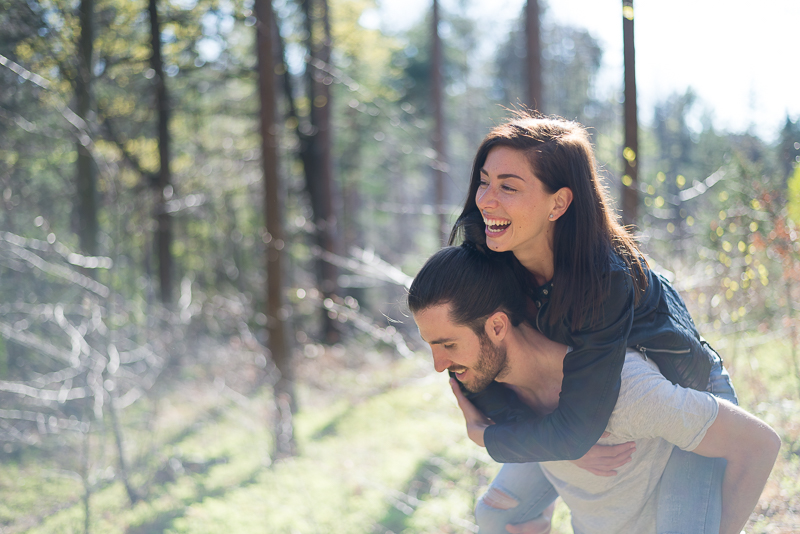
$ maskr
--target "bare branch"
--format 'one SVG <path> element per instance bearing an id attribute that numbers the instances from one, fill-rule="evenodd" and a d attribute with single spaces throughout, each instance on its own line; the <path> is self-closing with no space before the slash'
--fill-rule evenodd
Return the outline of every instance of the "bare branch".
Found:
<path id="1" fill-rule="evenodd" d="M 7 232 L 0 233 L 0 234 L 0 243 L 4 242 L 9 243 L 8 249 L 14 254 L 31 265 L 46 273 L 59 277 L 79 286 L 104 298 L 108 297 L 110 293 L 108 287 L 88 277 L 73 271 L 65 266 L 57 265 L 48 262 L 39 256 L 15 244 L 14 235 Z"/>
<path id="2" fill-rule="evenodd" d="M 49 390 L 37 388 L 16 382 L 0 381 L 0 391 L 4 391 L 48 402 L 57 402 L 62 403 L 71 400 L 86 398 L 89 394 L 87 388 L 81 387 L 74 388 L 68 387 L 64 387 L 60 390 Z M 64 385 L 69 384 L 72 380 L 67 380 Z"/>
<path id="3" fill-rule="evenodd" d="M 347 269 L 357 274 L 377 280 L 388 282 L 408 288 L 413 278 L 405 274 L 398 268 L 383 260 L 372 251 L 364 250 L 353 246 L 350 251 L 351 257 L 343 257 L 316 247 L 311 247 L 311 253 L 334 265 Z"/>
<path id="4" fill-rule="evenodd" d="M 74 367 L 78 367 L 80 363 L 76 356 L 69 353 L 39 338 L 39 337 L 24 331 L 20 331 L 7 323 L 0 321 L 0 334 L 7 339 L 12 340 L 20 344 L 60 361 L 68 363 Z"/>
<path id="5" fill-rule="evenodd" d="M 50 89 L 50 82 L 44 78 L 26 69 L 20 65 L 0 54 L 0 64 L 6 67 L 24 79 L 31 82 L 44 89 Z"/>

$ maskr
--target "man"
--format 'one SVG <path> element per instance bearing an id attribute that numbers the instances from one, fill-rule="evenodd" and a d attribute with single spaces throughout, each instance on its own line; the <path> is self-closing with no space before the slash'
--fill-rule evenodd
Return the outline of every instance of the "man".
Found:
<path id="1" fill-rule="evenodd" d="M 664 467 L 675 445 L 703 456 L 727 460 L 722 485 L 721 511 L 705 510 L 707 502 L 698 502 L 698 509 L 687 513 L 698 516 L 704 524 L 695 531 L 737 534 L 743 528 L 764 487 L 780 447 L 780 439 L 769 426 L 730 403 L 709 394 L 676 386 L 662 376 L 656 365 L 635 351 L 628 351 L 623 369 L 620 395 L 601 443 L 613 444 L 635 441 L 636 447 L 630 462 L 618 468 L 615 477 L 596 476 L 568 461 L 505 465 L 475 510 L 481 532 L 548 532 L 549 519 L 540 515 L 554 501 L 556 490 L 571 509 L 575 534 L 604 533 L 656 533 L 656 497 Z M 450 370 L 452 386 L 472 438 L 480 443 L 481 428 L 492 423 L 461 393 L 461 388 L 477 393 L 494 382 L 502 384 L 541 417 L 558 406 L 564 358 L 570 348 L 548 340 L 524 320 L 526 299 L 503 255 L 488 256 L 471 246 L 445 248 L 430 258 L 409 288 L 408 303 L 423 339 L 431 346 L 436 371 Z"/>

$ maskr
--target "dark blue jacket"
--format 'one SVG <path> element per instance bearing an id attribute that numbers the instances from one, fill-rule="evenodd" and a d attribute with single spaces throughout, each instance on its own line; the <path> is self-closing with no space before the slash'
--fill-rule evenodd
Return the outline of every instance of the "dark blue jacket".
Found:
<path id="1" fill-rule="evenodd" d="M 631 274 L 623 260 L 613 254 L 607 274 L 610 290 L 600 313 L 600 320 L 590 328 L 573 331 L 567 318 L 552 326 L 546 318 L 551 287 L 549 283 L 533 291 L 533 297 L 539 309 L 534 326 L 547 337 L 574 348 L 565 357 L 561 393 L 557 410 L 543 417 L 538 417 L 507 388 L 495 381 L 483 391 L 468 396 L 472 402 L 496 423 L 485 430 L 484 439 L 488 452 L 494 460 L 505 463 L 578 459 L 583 456 L 597 441 L 605 429 L 618 397 L 626 347 L 636 348 L 657 363 L 665 377 L 674 383 L 697 390 L 706 390 L 714 351 L 700 336 L 681 297 L 666 279 L 648 270 L 648 287 L 636 304 Z"/>

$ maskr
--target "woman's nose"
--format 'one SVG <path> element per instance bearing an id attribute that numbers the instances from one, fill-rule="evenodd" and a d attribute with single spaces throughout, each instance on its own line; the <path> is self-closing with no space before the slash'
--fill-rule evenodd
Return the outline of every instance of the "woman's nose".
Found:
<path id="1" fill-rule="evenodd" d="M 476 195 L 476 204 L 480 210 L 490 206 L 494 203 L 495 197 L 494 193 L 491 187 L 487 187 L 482 189 L 479 189 Z"/>

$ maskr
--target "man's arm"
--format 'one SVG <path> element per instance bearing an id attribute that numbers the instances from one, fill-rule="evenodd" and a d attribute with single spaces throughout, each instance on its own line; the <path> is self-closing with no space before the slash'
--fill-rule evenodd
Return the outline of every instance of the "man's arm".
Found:
<path id="1" fill-rule="evenodd" d="M 723 481 L 722 494 L 722 505 L 721 534 L 739 534 L 746 523 L 760 496 L 770 474 L 781 445 L 781 440 L 775 431 L 767 424 L 736 406 L 724 400 L 719 400 L 719 411 L 717 417 L 698 446 L 692 451 L 703 456 L 725 458 L 728 462 Z"/>
<path id="2" fill-rule="evenodd" d="M 632 455 L 635 451 L 635 442 L 631 441 L 615 445 L 594 445 L 587 454 L 577 460 L 572 461 L 577 466 L 599 476 L 615 476 L 617 473 L 616 469 L 632 460 Z M 451 377 L 450 384 L 466 422 L 468 437 L 479 446 L 485 447 L 483 436 L 486 428 L 494 424 L 492 420 L 486 416 L 465 397 L 456 379 Z M 609 434 L 605 432 L 601 437 L 605 437 Z"/>

